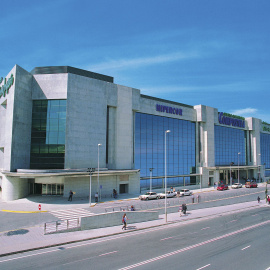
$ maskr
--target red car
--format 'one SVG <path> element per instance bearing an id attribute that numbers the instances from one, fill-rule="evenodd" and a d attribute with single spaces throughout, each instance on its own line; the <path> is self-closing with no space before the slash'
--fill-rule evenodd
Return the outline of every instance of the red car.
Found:
<path id="1" fill-rule="evenodd" d="M 228 185 L 227 185 L 222 184 L 218 186 L 217 189 L 218 190 L 222 190 L 220 191 L 227 190 L 228 190 Z"/>
<path id="2" fill-rule="evenodd" d="M 245 187 L 248 188 L 257 188 L 257 183 L 255 182 L 246 182 Z"/>

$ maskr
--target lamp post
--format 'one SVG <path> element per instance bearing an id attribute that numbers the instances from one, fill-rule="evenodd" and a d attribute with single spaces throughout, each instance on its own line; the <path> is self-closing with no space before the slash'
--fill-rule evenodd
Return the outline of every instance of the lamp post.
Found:
<path id="1" fill-rule="evenodd" d="M 167 153 L 166 146 L 166 137 L 167 133 L 170 133 L 170 130 L 166 130 L 165 133 L 165 221 L 167 224 L 167 155 L 166 151 Z"/>
<path id="2" fill-rule="evenodd" d="M 240 182 L 239 178 L 240 180 L 239 175 L 239 155 L 242 153 L 238 152 L 238 183 Z"/>
<path id="3" fill-rule="evenodd" d="M 152 192 L 152 172 L 154 168 L 149 168 L 150 174 L 150 192 Z"/>
<path id="4" fill-rule="evenodd" d="M 90 175 L 90 181 L 89 196 L 89 204 L 91 207 L 91 196 L 92 190 L 91 192 L 92 180 L 92 175 L 95 170 L 94 168 L 88 168 L 88 171 Z"/>
<path id="5" fill-rule="evenodd" d="M 231 166 L 234 165 L 234 162 L 231 162 L 230 165 L 230 184 L 232 187 L 232 177 L 231 170 Z"/>
<path id="6" fill-rule="evenodd" d="M 259 154 L 258 167 L 258 182 L 260 182 L 260 166 L 261 158 L 261 154 Z"/>
<path id="7" fill-rule="evenodd" d="M 98 192 L 99 200 L 99 202 L 101 198 L 100 193 L 99 177 L 99 147 L 103 144 L 98 144 L 98 190 L 97 188 Z"/>

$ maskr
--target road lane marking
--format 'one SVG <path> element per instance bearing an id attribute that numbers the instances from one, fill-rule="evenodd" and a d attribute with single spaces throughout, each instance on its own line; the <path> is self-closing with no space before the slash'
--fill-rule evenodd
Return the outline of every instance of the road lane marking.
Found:
<path id="1" fill-rule="evenodd" d="M 162 239 L 159 241 L 167 240 L 175 237 L 168 237 L 163 239 Z"/>
<path id="2" fill-rule="evenodd" d="M 211 227 L 206 227 L 204 228 L 200 229 L 202 230 L 211 229 L 209 228 Z"/>
<path id="3" fill-rule="evenodd" d="M 26 258 L 28 257 L 40 255 L 53 252 L 57 251 L 61 251 L 58 249 L 54 250 L 48 251 L 42 252 L 41 252 L 34 254 L 27 255 L 14 258 L 3 260 L 0 261 L 0 263 L 1 263 L 14 260 Z"/>
<path id="4" fill-rule="evenodd" d="M 111 251 L 113 252 L 109 252 L 99 255 L 99 257 L 108 255 L 119 252 L 117 251 Z"/>
<path id="5" fill-rule="evenodd" d="M 227 223 L 237 222 L 236 221 L 238 220 L 232 220 Z"/>
<path id="6" fill-rule="evenodd" d="M 270 223 L 270 220 L 246 227 L 230 233 L 225 234 L 221 236 L 210 239 L 193 245 L 177 250 L 158 256 L 132 265 L 130 265 L 120 269 L 118 270 L 127 270 L 131 269 L 157 261 L 162 259 L 167 258 L 174 255 L 179 254 L 186 251 L 193 249 L 197 247 L 200 247 L 207 244 L 212 243 L 216 241 L 221 240 L 228 237 L 236 235 L 240 233 L 245 232 Z"/>
<path id="7" fill-rule="evenodd" d="M 241 249 L 242 251 L 250 247 L 250 246 L 251 245 L 247 246 L 246 247 Z"/>
<path id="8" fill-rule="evenodd" d="M 211 265 L 212 264 L 208 264 L 200 268 L 199 268 L 195 270 L 200 270 L 205 268 Z"/>

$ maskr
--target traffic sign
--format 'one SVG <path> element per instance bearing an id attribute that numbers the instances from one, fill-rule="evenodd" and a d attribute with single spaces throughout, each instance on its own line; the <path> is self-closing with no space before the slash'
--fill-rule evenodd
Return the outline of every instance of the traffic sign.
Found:
<path id="1" fill-rule="evenodd" d="M 38 207 L 39 210 L 41 210 L 41 204 L 39 204 Z"/>

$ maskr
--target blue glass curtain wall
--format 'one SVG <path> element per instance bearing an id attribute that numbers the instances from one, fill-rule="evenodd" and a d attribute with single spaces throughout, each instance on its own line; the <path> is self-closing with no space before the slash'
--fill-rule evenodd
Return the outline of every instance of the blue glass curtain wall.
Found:
<path id="1" fill-rule="evenodd" d="M 33 100 L 32 121 L 31 145 L 30 166 L 31 169 L 64 169 L 65 147 L 66 116 L 66 100 Z"/>
<path id="2" fill-rule="evenodd" d="M 214 128 L 215 136 L 215 166 L 229 166 L 234 161 L 234 165 L 238 165 L 238 154 L 240 151 L 239 160 L 239 165 L 246 165 L 246 135 L 244 130 L 215 125 L 215 130 Z"/>
<path id="3" fill-rule="evenodd" d="M 188 175 L 196 172 L 195 147 L 195 123 L 189 121 L 164 117 L 140 113 L 136 113 L 135 120 L 135 168 L 140 170 L 141 177 L 150 177 L 150 173 L 149 168 L 153 168 L 153 187 L 163 187 L 163 179 L 154 178 L 156 177 L 163 177 L 165 174 L 164 170 L 165 140 L 165 131 L 169 129 L 171 132 L 166 134 L 167 140 L 167 176 L 173 176 L 168 178 L 167 179 L 167 185 L 170 186 L 183 185 L 183 177 L 176 177 L 179 175 Z M 185 177 L 185 184 L 196 184 L 196 177 Z M 149 179 L 145 180 L 141 180 L 141 188 L 145 188 L 149 187 Z"/>
<path id="4" fill-rule="evenodd" d="M 270 134 L 262 133 L 260 135 L 260 142 L 261 160 L 261 165 L 265 164 L 265 168 L 268 169 L 270 169 Z M 269 174 L 270 172 L 266 172 Z"/>

